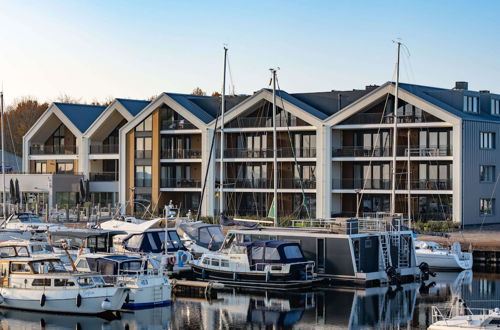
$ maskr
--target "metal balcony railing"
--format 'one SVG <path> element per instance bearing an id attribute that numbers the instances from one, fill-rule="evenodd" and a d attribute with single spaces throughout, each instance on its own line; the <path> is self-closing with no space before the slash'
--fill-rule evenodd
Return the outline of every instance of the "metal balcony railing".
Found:
<path id="1" fill-rule="evenodd" d="M 229 128 L 260 128 L 267 127 L 269 128 L 273 127 L 273 122 L 272 117 L 238 117 L 230 122 L 224 127 Z M 290 118 L 277 120 L 276 125 L 278 127 L 306 126 L 310 126 L 300 119 L 295 117 Z"/>
<path id="2" fill-rule="evenodd" d="M 197 127 L 188 121 L 183 119 L 181 120 L 162 120 L 161 123 L 161 130 L 167 130 L 186 129 L 197 129 Z"/>
<path id="3" fill-rule="evenodd" d="M 194 159 L 201 158 L 201 150 L 183 149 L 172 149 L 170 150 L 162 150 L 161 154 L 161 158 L 166 159 Z"/>
<path id="4" fill-rule="evenodd" d="M 411 190 L 452 190 L 452 179 L 426 179 L 424 180 L 411 180 L 410 184 Z M 407 181 L 402 181 L 397 183 L 397 189 L 402 190 L 408 190 L 408 185 Z"/>
<path id="5" fill-rule="evenodd" d="M 388 179 L 373 179 L 367 180 L 359 179 L 345 178 L 343 179 L 333 179 L 332 184 L 332 189 L 383 189 L 388 190 L 386 189 L 391 189 L 391 181 Z"/>
<path id="6" fill-rule="evenodd" d="M 89 173 L 89 180 L 92 181 L 118 181 L 119 179 L 119 173 L 117 172 L 97 172 L 93 173 Z"/>
<path id="7" fill-rule="evenodd" d="M 30 147 L 30 154 L 35 155 L 46 155 L 67 154 L 76 154 L 77 152 L 77 146 L 73 145 L 66 145 L 62 146 L 52 145 L 33 145 L 31 146 Z"/>
<path id="8" fill-rule="evenodd" d="M 332 151 L 332 156 L 335 157 L 388 157 L 392 155 L 392 149 L 389 147 L 384 147 L 374 148 L 358 146 L 343 146 L 345 147 L 335 148 Z"/>
<path id="9" fill-rule="evenodd" d="M 237 188 L 260 189 L 273 189 L 273 180 L 264 178 L 227 178 L 224 183 L 224 188 Z M 316 189 L 316 181 L 309 179 L 280 179 L 278 182 L 278 189 Z M 219 186 L 219 181 L 217 181 L 216 185 Z"/>
<path id="10" fill-rule="evenodd" d="M 94 145 L 90 145 L 90 153 L 93 154 L 115 154 L 119 153 L 119 145 L 117 144 L 92 144 Z"/>
<path id="11" fill-rule="evenodd" d="M 201 186 L 201 181 L 199 180 L 194 179 L 178 178 L 161 178 L 160 182 L 161 188 L 200 188 Z"/>
<path id="12" fill-rule="evenodd" d="M 228 148 L 224 150 L 224 158 L 273 158 L 273 149 L 258 149 L 236 148 Z M 277 158 L 293 158 L 295 153 L 295 157 L 300 158 L 316 158 L 316 148 L 290 148 L 285 147 L 283 148 L 279 148 L 277 154 Z M 217 150 L 217 157 L 220 158 L 220 150 Z"/>
<path id="13" fill-rule="evenodd" d="M 386 115 L 379 113 L 361 113 L 363 114 L 358 114 L 342 122 L 342 125 L 371 124 L 392 124 L 394 118 L 392 114 Z M 404 115 L 398 114 L 398 123 L 412 123 L 435 122 L 440 120 L 430 115 Z"/>
<path id="14" fill-rule="evenodd" d="M 452 156 L 452 146 L 434 146 L 428 147 L 412 146 L 411 145 L 409 149 L 402 146 L 398 148 L 397 156 L 408 156 L 408 150 L 410 153 L 410 157 L 435 157 Z"/>

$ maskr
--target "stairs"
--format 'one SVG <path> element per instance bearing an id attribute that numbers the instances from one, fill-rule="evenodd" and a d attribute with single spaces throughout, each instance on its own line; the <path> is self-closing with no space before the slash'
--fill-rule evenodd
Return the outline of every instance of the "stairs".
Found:
<path id="1" fill-rule="evenodd" d="M 382 254 L 382 258 L 380 261 L 380 268 L 386 271 L 387 267 L 391 266 L 390 254 L 388 244 L 389 239 L 387 233 L 381 233 L 380 238 L 380 246 Z"/>

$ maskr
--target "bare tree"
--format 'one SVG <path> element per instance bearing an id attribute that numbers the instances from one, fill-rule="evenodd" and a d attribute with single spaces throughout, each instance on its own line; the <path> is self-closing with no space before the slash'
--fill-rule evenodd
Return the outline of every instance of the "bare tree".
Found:
<path id="1" fill-rule="evenodd" d="M 197 87 L 192 91 L 193 96 L 194 95 L 206 95 L 206 94 L 201 88 Z"/>

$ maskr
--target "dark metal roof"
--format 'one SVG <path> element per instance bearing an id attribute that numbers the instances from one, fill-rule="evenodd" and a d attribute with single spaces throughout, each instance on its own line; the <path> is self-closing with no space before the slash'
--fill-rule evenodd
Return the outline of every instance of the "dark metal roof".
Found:
<path id="1" fill-rule="evenodd" d="M 250 246 L 263 247 L 267 247 L 276 248 L 280 246 L 289 245 L 297 245 L 298 243 L 274 240 L 265 240 L 261 241 L 247 242 L 237 243 L 237 245 L 241 246 L 245 246 L 249 247 Z"/>
<path id="2" fill-rule="evenodd" d="M 151 103 L 150 101 L 142 100 L 125 99 L 121 98 L 119 98 L 115 99 L 122 104 L 127 110 L 131 115 L 135 117 L 137 114 L 149 104 Z"/>
<path id="3" fill-rule="evenodd" d="M 311 106 L 320 111 L 327 116 L 330 116 L 359 99 L 370 92 L 371 90 L 366 89 L 364 90 L 338 91 L 323 92 L 301 93 L 296 93 L 290 94 L 295 98 Z"/>
<path id="4" fill-rule="evenodd" d="M 103 112 L 106 107 L 102 106 L 91 105 L 83 104 L 75 104 L 55 102 L 56 103 L 52 103 L 59 108 L 63 113 L 77 128 L 80 132 L 84 133 L 90 126 L 99 116 Z"/>

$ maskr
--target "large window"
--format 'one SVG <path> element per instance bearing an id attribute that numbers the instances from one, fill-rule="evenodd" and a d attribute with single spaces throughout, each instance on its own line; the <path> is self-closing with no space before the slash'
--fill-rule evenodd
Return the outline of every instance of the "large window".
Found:
<path id="1" fill-rule="evenodd" d="M 38 174 L 45 173 L 47 172 L 47 166 L 46 161 L 35 161 L 35 165 L 34 172 Z"/>
<path id="2" fill-rule="evenodd" d="M 452 143 L 452 130 L 434 130 L 428 129 L 420 131 L 419 136 L 419 144 L 420 156 L 444 156 L 451 155 Z"/>
<path id="3" fill-rule="evenodd" d="M 152 117 L 151 115 L 146 118 L 146 119 L 136 126 L 135 130 L 138 132 L 152 131 Z"/>
<path id="4" fill-rule="evenodd" d="M 464 96 L 464 108 L 463 110 L 467 112 L 477 113 L 478 111 L 478 104 L 479 98 L 476 96 Z"/>
<path id="5" fill-rule="evenodd" d="M 493 132 L 480 132 L 480 148 L 483 149 L 495 149 L 496 147 L 496 140 L 495 142 L 496 134 Z"/>
<path id="6" fill-rule="evenodd" d="M 491 114 L 494 115 L 500 115 L 500 99 L 492 99 L 491 102 Z"/>
<path id="7" fill-rule="evenodd" d="M 495 166 L 493 165 L 481 165 L 480 168 L 480 182 L 493 182 L 495 179 Z"/>
<path id="8" fill-rule="evenodd" d="M 56 130 L 53 135 L 53 144 L 54 152 L 57 153 L 61 153 L 63 149 L 64 151 L 65 139 L 65 129 L 64 125 L 61 124 Z"/>
<path id="9" fill-rule="evenodd" d="M 192 158 L 193 156 L 197 156 L 199 155 L 191 152 L 191 136 L 173 135 L 165 135 L 167 136 L 162 136 L 161 141 L 162 158 L 172 159 L 179 158 Z"/>
<path id="10" fill-rule="evenodd" d="M 151 187 L 152 173 L 151 166 L 136 166 L 135 169 L 135 186 L 138 187 Z"/>
<path id="11" fill-rule="evenodd" d="M 109 205 L 107 204 L 115 205 L 118 199 L 118 193 L 114 192 L 93 192 L 92 194 L 91 192 L 91 197 L 92 203 L 96 205 L 99 204 L 103 207 Z"/>
<path id="12" fill-rule="evenodd" d="M 74 169 L 73 161 L 57 161 L 56 165 L 57 165 L 56 169 L 56 173 L 61 174 L 72 174 Z"/>
<path id="13" fill-rule="evenodd" d="M 366 163 L 364 164 L 354 164 L 354 175 L 353 180 L 354 181 L 350 182 L 351 178 L 345 178 L 344 184 L 344 188 L 359 189 L 363 188 L 366 189 L 389 189 L 390 183 L 390 165 L 387 163 L 377 163 L 373 162 L 371 165 Z"/>
<path id="14" fill-rule="evenodd" d="M 141 159 L 148 159 L 152 157 L 152 138 L 150 137 L 137 137 L 136 140 L 136 158 Z"/>
<path id="15" fill-rule="evenodd" d="M 483 215 L 493 215 L 494 213 L 494 211 L 495 199 L 480 199 L 480 214 Z"/>
<path id="16" fill-rule="evenodd" d="M 382 131 L 378 132 L 374 131 L 362 131 L 360 132 L 355 132 L 353 136 L 353 143 L 354 147 L 360 151 L 354 155 L 375 156 L 389 156 L 391 151 L 390 149 L 392 144 L 391 137 L 388 131 Z"/>
<path id="17" fill-rule="evenodd" d="M 315 133 L 296 133 L 295 136 L 294 146 L 295 148 L 295 157 L 316 157 L 316 137 Z"/>
<path id="18" fill-rule="evenodd" d="M 77 202 L 77 193 L 75 192 L 56 192 L 56 205 L 59 207 L 65 207 L 66 205 L 70 207 L 72 206 L 76 206 Z"/>
<path id="19" fill-rule="evenodd" d="M 432 189 L 447 190 L 452 189 L 451 184 L 452 172 L 452 168 L 451 164 L 424 163 L 419 163 L 419 178 L 418 187 L 413 187 L 419 189 Z"/>

